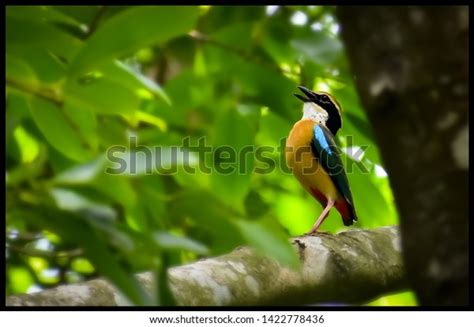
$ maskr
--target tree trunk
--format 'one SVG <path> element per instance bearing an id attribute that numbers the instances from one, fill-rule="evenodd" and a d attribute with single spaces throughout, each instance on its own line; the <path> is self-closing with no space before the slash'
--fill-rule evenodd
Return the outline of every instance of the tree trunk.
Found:
<path id="1" fill-rule="evenodd" d="M 261 256 L 248 248 L 243 247 L 223 256 L 199 261 L 188 265 L 173 268 L 168 271 L 172 291 L 176 300 L 179 305 L 198 305 L 202 306 L 231 305 L 290 305 L 324 303 L 363 303 L 389 292 L 399 291 L 406 287 L 397 227 L 386 227 L 370 230 L 352 230 L 335 235 L 323 234 L 316 236 L 307 236 L 293 239 L 295 250 L 299 252 L 301 263 L 300 269 L 292 270 L 282 266 L 275 261 Z M 6 299 L 7 306 L 81 306 L 113 306 L 129 304 L 109 282 L 100 279 L 74 285 L 66 285 L 36 293 L 10 296 Z M 143 273 L 137 276 L 141 284 L 149 291 L 153 290 L 153 274 Z"/>
<path id="2" fill-rule="evenodd" d="M 429 7 L 343 7 L 337 8 L 342 33 L 360 97 L 374 129 L 384 163 L 390 178 L 401 220 L 402 245 L 408 277 L 421 305 L 468 305 L 468 82 L 468 7 L 457 6 Z"/>

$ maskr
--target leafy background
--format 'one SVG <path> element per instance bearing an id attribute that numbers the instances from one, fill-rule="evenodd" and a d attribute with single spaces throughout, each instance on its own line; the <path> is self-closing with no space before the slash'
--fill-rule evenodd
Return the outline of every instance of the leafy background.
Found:
<path id="1" fill-rule="evenodd" d="M 336 140 L 347 155 L 347 162 L 360 161 L 370 170 L 366 175 L 357 166 L 348 174 L 360 220 L 356 227 L 367 228 L 397 224 L 398 220 L 388 180 L 367 120 L 354 88 L 333 8 L 325 6 L 243 6 L 133 7 L 111 6 L 11 6 L 6 8 L 6 250 L 7 294 L 32 292 L 62 284 L 73 283 L 103 275 L 114 283 L 136 304 L 174 304 L 166 287 L 166 268 L 209 256 L 223 254 L 242 244 L 247 244 L 294 268 L 298 260 L 286 239 L 308 231 L 322 209 L 291 176 L 280 169 L 281 155 L 275 150 L 272 155 L 278 167 L 268 174 L 248 174 L 186 173 L 181 160 L 175 160 L 167 151 L 188 135 L 193 145 L 204 135 L 211 145 L 229 145 L 238 149 L 250 144 L 277 147 L 301 114 L 301 104 L 293 95 L 297 85 L 332 92 L 344 109 L 344 124 Z M 115 145 L 125 145 L 131 152 L 139 150 L 128 143 L 131 136 L 137 137 L 137 145 L 158 146 L 165 150 L 163 160 L 177 169 L 177 174 L 165 173 L 145 174 L 142 163 L 138 164 L 139 174 L 110 175 L 105 173 L 107 149 Z M 154 270 L 161 286 L 151 298 L 144 293 L 132 274 L 143 270 Z M 413 293 L 408 291 L 376 299 L 367 305 L 417 305 Z M 345 229 L 338 214 L 334 209 L 323 225 L 324 230 L 335 232 Z M 352 156 L 360 146 L 369 146 L 361 157 Z M 247 162 L 252 168 L 262 165 L 251 157 Z M 214 160 L 207 158 L 196 158 L 212 165 Z"/>

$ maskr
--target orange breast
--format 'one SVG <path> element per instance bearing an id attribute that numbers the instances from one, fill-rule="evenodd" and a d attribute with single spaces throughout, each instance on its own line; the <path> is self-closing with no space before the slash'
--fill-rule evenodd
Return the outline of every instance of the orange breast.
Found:
<path id="1" fill-rule="evenodd" d="M 295 123 L 289 134 L 286 145 L 285 153 L 287 165 L 292 171 L 294 175 L 308 192 L 314 196 L 314 189 L 321 193 L 326 199 L 339 200 L 341 197 L 330 177 L 313 154 L 310 146 L 313 135 L 314 121 L 307 119 L 303 119 Z"/>

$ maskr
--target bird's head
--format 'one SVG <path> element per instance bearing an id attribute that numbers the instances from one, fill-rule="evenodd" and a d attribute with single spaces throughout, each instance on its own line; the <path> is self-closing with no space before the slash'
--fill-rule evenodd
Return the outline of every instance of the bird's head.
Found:
<path id="1" fill-rule="evenodd" d="M 316 122 L 324 125 L 335 135 L 342 125 L 341 107 L 334 97 L 325 92 L 314 92 L 302 86 L 297 87 L 303 92 L 305 96 L 296 93 L 295 96 L 304 102 L 303 111 L 303 119 L 310 119 Z"/>

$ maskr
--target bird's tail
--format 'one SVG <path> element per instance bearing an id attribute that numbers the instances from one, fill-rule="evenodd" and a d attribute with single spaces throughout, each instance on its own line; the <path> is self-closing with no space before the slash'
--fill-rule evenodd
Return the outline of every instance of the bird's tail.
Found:
<path id="1" fill-rule="evenodd" d="M 353 222 L 358 220 L 355 210 L 354 206 L 346 200 L 341 200 L 343 201 L 336 201 L 335 206 L 338 211 L 341 215 L 343 222 L 345 226 L 349 226 L 353 224 Z"/>

